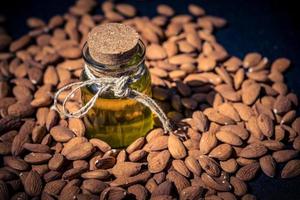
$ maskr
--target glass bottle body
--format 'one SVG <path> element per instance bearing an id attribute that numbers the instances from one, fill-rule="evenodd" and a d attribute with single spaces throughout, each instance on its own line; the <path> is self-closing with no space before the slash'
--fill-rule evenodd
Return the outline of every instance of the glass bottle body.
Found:
<path id="1" fill-rule="evenodd" d="M 118 98 L 114 96 L 112 92 L 108 92 L 100 96 L 99 96 L 95 104 L 83 118 L 86 128 L 87 137 L 92 138 L 98 138 L 108 143 L 114 148 L 126 147 L 138 138 L 145 135 L 154 125 L 152 113 L 149 108 L 133 99 L 125 98 Z M 131 66 L 137 63 L 140 63 L 134 67 L 137 69 L 135 71 L 139 68 L 145 68 L 145 73 L 137 80 L 129 85 L 130 88 L 151 96 L 151 80 L 150 73 L 147 68 L 141 57 L 137 55 L 138 56 L 132 59 L 127 66 Z M 82 99 L 83 103 L 88 102 L 94 95 L 97 91 L 96 85 L 91 85 L 81 89 Z M 84 70 L 81 77 L 83 81 L 88 79 L 86 72 Z"/>

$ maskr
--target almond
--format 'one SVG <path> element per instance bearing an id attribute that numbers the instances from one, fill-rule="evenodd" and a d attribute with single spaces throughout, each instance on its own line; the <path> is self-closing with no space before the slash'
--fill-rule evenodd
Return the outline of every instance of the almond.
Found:
<path id="1" fill-rule="evenodd" d="M 151 45 L 147 47 L 146 56 L 148 58 L 152 60 L 158 60 L 163 59 L 167 57 L 167 54 L 163 47 L 157 44 L 151 44 Z"/>
<path id="2" fill-rule="evenodd" d="M 52 128 L 51 127 L 50 133 L 53 138 L 58 142 L 67 142 L 74 137 L 74 135 L 73 131 L 72 131 L 65 127 L 61 126 L 56 126 Z"/>
<path id="3" fill-rule="evenodd" d="M 145 142 L 145 138 L 143 137 L 141 137 L 137 139 L 133 142 L 126 148 L 126 152 L 130 154 L 137 150 L 140 150 L 144 144 Z"/>
<path id="4" fill-rule="evenodd" d="M 284 178 L 290 178 L 298 176 L 300 173 L 300 160 L 290 160 L 284 167 L 281 173 L 281 177 Z"/>
<path id="5" fill-rule="evenodd" d="M 222 181 L 218 179 L 213 177 L 206 173 L 203 173 L 201 176 L 201 178 L 206 186 L 207 186 L 218 191 L 229 191 L 231 190 L 231 186 L 229 182 L 225 180 L 222 180 Z"/>
<path id="6" fill-rule="evenodd" d="M 204 133 L 203 132 L 201 139 L 200 138 L 199 148 L 201 153 L 204 154 L 208 154 L 213 148 L 217 146 L 217 139 L 215 133 L 209 131 Z"/>
<path id="7" fill-rule="evenodd" d="M 240 146 L 242 143 L 242 141 L 238 136 L 231 132 L 225 131 L 220 131 L 216 133 L 216 135 L 217 139 L 225 143 L 236 146 Z"/>
<path id="8" fill-rule="evenodd" d="M 81 177 L 85 179 L 105 179 L 109 177 L 110 175 L 110 173 L 106 170 L 100 169 L 96 169 L 98 170 L 95 170 L 83 173 L 82 175 L 81 173 Z"/>
<path id="9" fill-rule="evenodd" d="M 224 125 L 232 124 L 236 123 L 232 119 L 222 114 L 216 110 L 212 108 L 208 108 L 206 109 L 205 109 L 204 113 L 210 121 L 216 122 L 216 123 Z"/>
<path id="10" fill-rule="evenodd" d="M 262 170 L 266 175 L 270 177 L 274 177 L 275 176 L 276 164 L 274 160 L 271 155 L 267 155 L 262 157 L 259 159 L 260 166 Z"/>
<path id="11" fill-rule="evenodd" d="M 248 85 L 242 85 L 242 99 L 243 103 L 245 103 L 247 105 L 252 105 L 255 101 L 259 95 L 260 94 L 260 90 L 261 88 L 259 84 L 255 82 L 252 83 Z"/>
<path id="12" fill-rule="evenodd" d="M 187 168 L 193 173 L 198 176 L 200 176 L 201 172 L 201 168 L 199 162 L 194 158 L 191 156 L 187 156 L 189 157 L 186 157 L 185 161 L 184 161 Z"/>
<path id="13" fill-rule="evenodd" d="M 172 134 L 168 137 L 168 149 L 173 158 L 178 159 L 184 158 L 186 155 L 186 150 L 183 144 L 178 137 Z"/>
<path id="14" fill-rule="evenodd" d="M 75 135 L 79 137 L 84 136 L 85 132 L 85 126 L 83 122 L 82 121 L 82 120 L 75 118 L 70 118 L 68 121 L 68 125 L 69 129 L 75 133 Z"/>
<path id="15" fill-rule="evenodd" d="M 108 184 L 105 183 L 99 180 L 95 179 L 87 179 L 89 180 L 84 180 L 81 187 L 86 190 L 94 194 L 98 194 L 102 192 L 107 186 L 108 188 Z"/>
<path id="16" fill-rule="evenodd" d="M 257 122 L 258 126 L 263 134 L 268 137 L 272 137 L 272 136 L 274 132 L 274 127 L 272 119 L 267 115 L 265 114 L 260 114 L 258 118 L 257 117 Z"/>
<path id="17" fill-rule="evenodd" d="M 298 155 L 298 151 L 294 150 L 290 150 L 286 149 L 288 150 L 280 150 L 273 153 L 272 156 L 277 163 L 278 163 L 286 162 L 294 158 Z"/>
<path id="18" fill-rule="evenodd" d="M 239 125 L 226 125 L 228 126 L 223 126 L 219 129 L 222 131 L 225 131 L 233 133 L 238 136 L 242 139 L 245 140 L 249 137 L 249 133 L 248 132 L 243 126 Z"/>
<path id="19" fill-rule="evenodd" d="M 209 154 L 209 158 L 210 157 L 216 158 L 220 160 L 224 160 L 228 159 L 231 155 L 232 151 L 232 147 L 230 145 L 226 144 L 221 144 L 219 145 L 213 149 L 212 150 Z"/>
<path id="20" fill-rule="evenodd" d="M 292 105 L 290 100 L 285 96 L 281 95 L 279 95 L 276 99 L 274 103 L 273 108 L 275 114 L 282 114 L 288 112 L 291 108 Z"/>
<path id="21" fill-rule="evenodd" d="M 228 103 L 224 103 L 220 105 L 217 108 L 218 112 L 221 113 L 226 116 L 237 122 L 240 121 L 240 117 L 238 113 L 232 105 L 233 104 Z"/>
<path id="22" fill-rule="evenodd" d="M 40 176 L 37 172 L 33 171 L 30 171 L 26 177 L 24 185 L 25 192 L 29 195 L 33 197 L 36 196 L 40 195 L 42 191 L 42 181 Z"/>
<path id="23" fill-rule="evenodd" d="M 168 148 L 168 136 L 160 136 L 158 137 L 153 139 L 149 141 L 148 145 L 149 143 L 149 146 L 150 150 L 155 151 L 162 150 Z"/>
<path id="24" fill-rule="evenodd" d="M 171 182 L 167 180 L 168 181 L 165 181 L 157 186 L 152 192 L 151 196 L 152 198 L 157 196 L 164 195 L 170 195 L 172 190 L 173 185 L 172 184 Z"/>
<path id="25" fill-rule="evenodd" d="M 229 173 L 233 173 L 237 170 L 238 166 L 238 165 L 235 159 L 231 158 L 231 159 L 225 161 L 221 161 L 220 163 L 220 167 L 226 172 Z"/>
<path id="26" fill-rule="evenodd" d="M 230 177 L 230 184 L 232 185 L 234 192 L 234 194 L 238 196 L 242 196 L 246 194 L 247 192 L 247 186 L 245 182 L 239 179 L 234 176 Z"/>
<path id="27" fill-rule="evenodd" d="M 182 175 L 175 171 L 171 171 L 167 174 L 166 179 L 169 180 L 171 183 L 172 181 L 179 192 L 180 192 L 185 188 L 190 186 L 190 184 L 188 180 Z"/>
<path id="28" fill-rule="evenodd" d="M 180 199 L 184 200 L 193 199 L 200 199 L 203 193 L 203 188 L 199 186 L 189 186 L 191 187 L 187 187 L 181 191 L 180 195 Z"/>
<path id="29" fill-rule="evenodd" d="M 68 160 L 78 160 L 86 158 L 92 154 L 94 149 L 92 144 L 88 142 L 84 142 L 79 144 L 69 152 L 65 155 Z"/>
<path id="30" fill-rule="evenodd" d="M 40 164 L 45 163 L 49 160 L 51 159 L 52 155 L 47 153 L 29 153 L 31 154 L 27 154 L 24 158 L 24 159 L 27 163 L 34 164 Z"/>
<path id="31" fill-rule="evenodd" d="M 121 163 L 117 163 L 112 169 L 112 173 L 117 177 L 126 176 L 126 177 L 130 176 L 135 175 L 141 170 L 141 166 L 143 166 L 139 163 L 127 162 L 123 162 Z"/>
<path id="32" fill-rule="evenodd" d="M 183 161 L 181 160 L 173 160 L 172 162 L 172 166 L 173 166 L 175 170 L 184 176 L 188 178 L 190 176 L 190 172 Z"/>
<path id="33" fill-rule="evenodd" d="M 203 132 L 207 131 L 208 127 L 208 121 L 207 117 L 203 114 L 204 113 L 200 111 L 197 111 L 193 112 L 193 113 L 192 117 L 195 122 L 195 126 L 193 128 L 195 127 L 198 130 L 202 132 Z"/>
<path id="34" fill-rule="evenodd" d="M 256 175 L 258 171 L 260 168 L 260 166 L 258 162 L 254 162 L 256 163 L 249 164 L 244 166 L 237 171 L 236 176 L 238 178 L 243 181 L 249 181 L 253 179 Z"/>
<path id="35" fill-rule="evenodd" d="M 13 169 L 21 171 L 24 171 L 28 169 L 29 167 L 29 165 L 23 160 L 19 158 L 17 158 L 10 156 L 6 156 L 4 157 L 3 158 L 3 163 L 8 166 L 12 168 Z"/>
<path id="36" fill-rule="evenodd" d="M 199 162 L 203 170 L 208 174 L 212 176 L 218 176 L 220 173 L 220 169 L 217 162 L 213 159 L 208 157 L 209 156 L 201 155 L 199 158 Z"/>
<path id="37" fill-rule="evenodd" d="M 244 148 L 242 150 L 239 154 L 239 156 L 246 158 L 257 158 L 262 156 L 267 153 L 267 149 L 264 145 L 257 143 L 252 143 L 254 144 L 250 144 Z"/>
<path id="38" fill-rule="evenodd" d="M 170 158 L 170 154 L 168 150 L 163 150 L 165 151 L 160 152 L 148 161 L 148 167 L 150 172 L 152 173 L 156 173 L 160 172 L 164 170 L 168 163 Z"/>

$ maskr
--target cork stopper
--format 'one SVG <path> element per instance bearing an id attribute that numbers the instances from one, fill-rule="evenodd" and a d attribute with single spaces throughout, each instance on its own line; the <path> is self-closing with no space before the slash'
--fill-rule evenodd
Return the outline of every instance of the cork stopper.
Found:
<path id="1" fill-rule="evenodd" d="M 116 23 L 108 23 L 101 25 L 97 26 L 91 30 L 92 31 L 88 34 L 87 45 L 88 43 L 89 52 L 92 58 L 96 61 L 102 64 L 109 65 L 117 65 L 125 63 L 136 53 L 138 46 L 139 36 L 137 32 L 131 27 L 127 25 Z"/>

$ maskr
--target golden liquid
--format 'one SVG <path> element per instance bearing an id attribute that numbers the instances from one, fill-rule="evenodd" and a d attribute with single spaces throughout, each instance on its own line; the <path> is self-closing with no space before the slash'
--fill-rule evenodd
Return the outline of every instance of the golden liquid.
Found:
<path id="1" fill-rule="evenodd" d="M 126 99 L 121 99 L 115 98 L 111 93 L 98 98 L 95 104 L 84 117 L 84 122 L 86 126 L 87 137 L 92 138 L 98 138 L 108 143 L 114 148 L 118 148 L 127 146 L 140 137 L 145 135 L 154 125 L 152 113 L 150 109 L 142 104 L 134 100 L 125 98 Z M 131 88 L 151 96 L 151 80 L 149 70 L 139 80 L 130 85 Z M 93 87 L 87 87 L 82 89 L 82 97 L 84 104 L 94 96 L 94 91 Z"/>

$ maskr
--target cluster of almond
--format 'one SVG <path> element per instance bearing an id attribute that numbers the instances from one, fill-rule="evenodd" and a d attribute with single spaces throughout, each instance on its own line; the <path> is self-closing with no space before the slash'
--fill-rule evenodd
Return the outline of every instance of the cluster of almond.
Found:
<path id="1" fill-rule="evenodd" d="M 196 5 L 188 5 L 189 14 L 176 14 L 172 8 L 166 5 L 158 5 L 156 17 L 137 16 L 136 8 L 127 4 L 117 4 L 107 1 L 101 5 L 103 14 L 94 14 L 98 5 L 95 0 L 78 0 L 65 14 L 53 16 L 48 22 L 33 17 L 26 20 L 31 31 L 15 41 L 0 27 L 0 153 L 1 157 L 0 180 L 0 200 L 4 199 L 83 200 L 99 199 L 103 200 L 134 199 L 170 200 L 174 199 L 191 200 L 229 200 L 236 199 L 249 200 L 256 199 L 254 195 L 248 193 L 247 181 L 253 180 L 260 170 L 269 177 L 291 178 L 300 175 L 300 161 L 298 156 L 300 148 L 300 118 L 296 116 L 297 96 L 289 91 L 284 81 L 283 73 L 291 65 L 287 58 L 279 58 L 272 62 L 258 53 L 249 53 L 242 59 L 229 55 L 225 48 L 218 43 L 214 35 L 215 29 L 223 27 L 226 23 L 224 19 L 206 14 L 204 9 Z M 67 84 L 77 81 L 83 68 L 81 49 L 87 38 L 89 31 L 99 23 L 118 22 L 133 26 L 140 34 L 147 47 L 146 62 L 152 75 L 153 97 L 167 114 L 169 118 L 180 126 L 187 126 L 183 133 L 171 133 L 165 134 L 161 128 L 152 129 L 147 136 L 138 139 L 125 149 L 114 150 L 105 142 L 95 138 L 89 139 L 85 137 L 85 125 L 81 119 L 64 119 L 55 111 L 50 109 L 55 91 Z M 80 93 L 65 105 L 70 112 L 80 108 Z M 68 91 L 59 96 L 60 101 L 66 97 Z M 0 16 L 0 24 L 4 21 Z"/>

